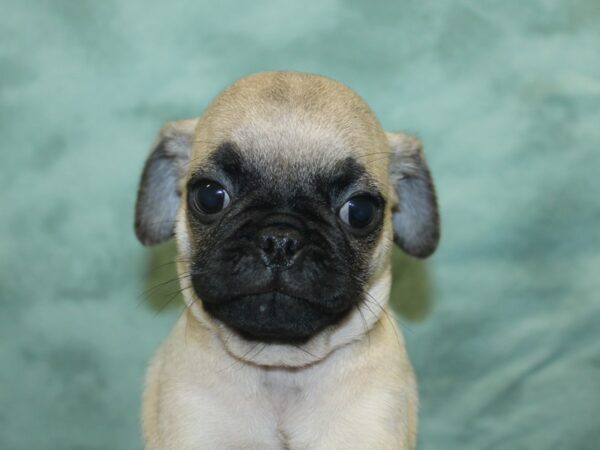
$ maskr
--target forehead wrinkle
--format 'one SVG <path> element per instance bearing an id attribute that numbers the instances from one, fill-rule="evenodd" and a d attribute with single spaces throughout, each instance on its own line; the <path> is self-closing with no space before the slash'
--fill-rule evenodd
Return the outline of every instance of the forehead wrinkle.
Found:
<path id="1" fill-rule="evenodd" d="M 252 148 L 243 150 L 231 142 L 224 142 L 213 151 L 208 158 L 207 170 L 211 168 L 232 181 L 240 182 L 259 181 L 262 185 L 273 193 L 280 192 L 285 192 L 290 196 L 311 194 L 317 192 L 339 195 L 345 192 L 355 190 L 366 190 L 375 194 L 382 192 L 374 177 L 370 174 L 362 163 L 352 156 L 347 156 L 334 162 L 330 161 L 326 164 L 318 161 L 308 160 L 303 161 L 293 160 L 284 160 L 258 161 L 254 158 L 247 158 L 253 154 Z"/>
<path id="2" fill-rule="evenodd" d="M 321 157 L 289 158 L 285 157 L 285 150 L 271 152 L 260 149 L 243 147 L 231 141 L 224 141 L 208 154 L 201 165 L 192 170 L 192 175 L 214 172 L 224 175 L 230 180 L 241 182 L 253 180 L 258 180 L 267 186 L 276 190 L 290 192 L 292 185 L 296 186 L 301 190 L 312 188 L 340 193 L 345 191 L 362 189 L 373 192 L 385 193 L 384 186 L 380 186 L 376 174 L 370 173 L 372 168 L 365 164 L 360 157 L 348 156 L 353 154 L 347 151 L 340 155 L 331 153 L 325 158 Z M 327 154 L 325 150 L 320 154 Z"/>
<path id="3" fill-rule="evenodd" d="M 331 170 L 328 166 L 320 164 L 314 161 L 302 161 L 272 158 L 262 160 L 250 159 L 246 161 L 251 167 L 253 171 L 259 175 L 264 187 L 272 191 L 277 192 L 299 193 L 309 191 L 311 187 L 315 187 L 315 182 L 319 174 Z"/>

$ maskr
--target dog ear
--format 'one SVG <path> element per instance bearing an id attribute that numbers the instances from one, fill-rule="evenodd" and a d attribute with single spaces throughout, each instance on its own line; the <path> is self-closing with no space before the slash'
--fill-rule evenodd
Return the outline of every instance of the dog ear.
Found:
<path id="1" fill-rule="evenodd" d="M 169 122 L 162 127 L 145 163 L 139 186 L 135 210 L 135 234 L 143 245 L 153 245 L 158 244 L 174 236 L 176 214 L 180 201 L 179 181 L 185 173 L 190 157 L 195 127 L 198 119 L 185 120 Z"/>
<path id="2" fill-rule="evenodd" d="M 393 224 L 394 240 L 407 254 L 421 258 L 425 258 L 434 252 L 438 244 L 440 236 L 440 229 L 438 209 L 434 185 L 423 153 L 422 144 L 416 137 L 401 133 L 386 133 L 391 151 L 390 164 L 390 180 L 397 198 L 397 203 L 393 210 L 392 220 Z"/>

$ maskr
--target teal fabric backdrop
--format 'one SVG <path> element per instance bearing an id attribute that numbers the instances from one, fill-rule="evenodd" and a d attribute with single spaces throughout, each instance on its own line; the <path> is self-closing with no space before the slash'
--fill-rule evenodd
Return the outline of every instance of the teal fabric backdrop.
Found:
<path id="1" fill-rule="evenodd" d="M 0 449 L 140 449 L 138 418 L 145 365 L 182 309 L 173 283 L 147 291 L 174 276 L 172 243 L 150 250 L 141 247 L 133 235 L 133 207 L 138 177 L 149 146 L 164 120 L 196 116 L 219 90 L 242 75 L 271 68 L 318 72 L 349 84 L 369 102 L 387 129 L 411 131 L 422 137 L 438 187 L 443 223 L 443 241 L 435 257 L 424 263 L 396 254 L 393 298 L 420 383 L 421 404 L 419 449 L 600 449 L 600 181 L 600 4 L 597 0 L 303 1 L 253 0 L 147 2 L 139 0 L 0 0 Z"/>

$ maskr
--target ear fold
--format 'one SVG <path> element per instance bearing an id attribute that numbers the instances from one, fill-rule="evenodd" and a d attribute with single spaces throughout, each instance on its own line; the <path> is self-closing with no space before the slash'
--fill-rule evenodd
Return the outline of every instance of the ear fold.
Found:
<path id="1" fill-rule="evenodd" d="M 390 179 L 399 203 L 394 209 L 392 218 L 393 222 L 394 240 L 404 251 L 410 255 L 421 258 L 427 257 L 435 251 L 440 238 L 440 227 L 437 203 L 434 185 L 423 153 L 422 144 L 416 137 L 401 133 L 392 133 L 386 132 L 391 151 L 390 166 Z"/>
<path id="2" fill-rule="evenodd" d="M 154 245 L 162 242 L 173 236 L 177 209 L 180 201 L 179 182 L 185 171 L 189 162 L 197 119 L 169 122 L 162 127 L 146 161 L 140 182 L 135 210 L 135 234 L 143 245 Z"/>

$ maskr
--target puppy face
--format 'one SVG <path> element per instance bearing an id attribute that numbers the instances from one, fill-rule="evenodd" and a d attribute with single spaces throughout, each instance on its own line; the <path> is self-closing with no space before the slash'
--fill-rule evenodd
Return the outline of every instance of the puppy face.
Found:
<path id="1" fill-rule="evenodd" d="M 403 134 L 385 134 L 371 111 L 355 93 L 337 82 L 315 75 L 275 72 L 254 75 L 241 80 L 219 95 L 199 119 L 172 123 L 163 128 L 142 175 L 136 210 L 136 231 L 142 243 L 153 244 L 170 237 L 176 231 L 183 262 L 180 271 L 188 275 L 189 303 L 200 319 L 235 336 L 240 341 L 272 343 L 276 345 L 306 343 L 329 330 L 345 327 L 369 300 L 374 286 L 389 274 L 389 253 L 393 239 L 408 253 L 423 257 L 434 251 L 439 235 L 437 212 L 433 187 L 418 141 Z M 377 300 L 380 309 L 387 297 Z"/>
<path id="2" fill-rule="evenodd" d="M 274 164 L 281 155 L 276 152 L 248 149 L 245 144 L 228 141 L 211 150 L 207 160 L 190 174 L 187 184 L 186 217 L 189 224 L 192 261 L 190 269 L 193 288 L 207 312 L 251 340 L 304 341 L 327 326 L 339 322 L 362 298 L 365 285 L 370 275 L 371 261 L 376 244 L 381 240 L 386 199 L 359 159 L 349 156 L 309 164 L 298 161 Z M 256 152 L 264 152 L 264 161 L 257 160 Z"/>

